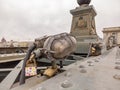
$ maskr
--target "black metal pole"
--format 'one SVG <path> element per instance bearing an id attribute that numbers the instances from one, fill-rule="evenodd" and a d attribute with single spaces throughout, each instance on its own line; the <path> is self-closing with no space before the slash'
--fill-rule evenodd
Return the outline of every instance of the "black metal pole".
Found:
<path id="1" fill-rule="evenodd" d="M 60 61 L 60 68 L 63 68 L 63 61 Z"/>
<path id="2" fill-rule="evenodd" d="M 19 84 L 21 85 L 25 83 L 25 71 L 26 63 L 30 56 L 32 51 L 36 48 L 36 44 L 32 44 L 34 45 L 31 45 L 28 49 L 27 53 L 24 59 L 21 73 L 20 78 L 20 83 Z"/>

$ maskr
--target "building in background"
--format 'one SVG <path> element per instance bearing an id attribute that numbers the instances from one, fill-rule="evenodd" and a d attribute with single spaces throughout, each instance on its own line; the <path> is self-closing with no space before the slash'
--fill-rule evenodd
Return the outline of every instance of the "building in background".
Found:
<path id="1" fill-rule="evenodd" d="M 19 41 L 21 42 L 17 41 L 12 41 L 14 40 L 8 41 L 4 38 L 2 38 L 0 44 L 0 54 L 4 54 L 13 53 L 25 53 L 30 45 L 34 42 L 32 41 Z"/>
<path id="2" fill-rule="evenodd" d="M 1 40 L 0 45 L 0 47 L 27 47 L 32 43 L 34 42 L 32 41 L 12 41 L 14 40 L 8 41 L 3 37 Z"/>
<path id="3" fill-rule="evenodd" d="M 107 27 L 109 28 L 104 28 L 103 30 L 103 34 L 104 36 L 103 41 L 105 44 L 107 48 L 108 49 L 113 47 L 116 46 L 120 45 L 120 27 Z"/>

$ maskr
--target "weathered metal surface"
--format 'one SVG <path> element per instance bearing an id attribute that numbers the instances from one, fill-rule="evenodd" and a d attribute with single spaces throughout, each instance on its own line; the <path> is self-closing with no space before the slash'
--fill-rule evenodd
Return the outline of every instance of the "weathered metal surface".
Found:
<path id="1" fill-rule="evenodd" d="M 2 68 L 1 70 L 0 68 L 0 72 L 11 71 L 15 68 Z"/>
<path id="2" fill-rule="evenodd" d="M 64 66 L 74 63 L 75 61 L 75 59 L 73 57 L 74 60 L 66 59 L 63 61 L 63 64 Z M 51 63 L 51 61 L 45 58 L 40 59 L 37 60 L 40 64 L 41 62 L 46 63 Z M 55 62 L 58 64 L 60 64 L 60 62 L 58 61 Z M 81 60 L 81 58 L 79 56 L 78 58 Z"/>
<path id="3" fill-rule="evenodd" d="M 30 77 L 27 81 L 26 79 L 26 83 L 20 86 L 19 87 L 19 83 L 18 83 L 14 85 L 13 84 L 13 88 L 9 90 L 29 90 L 33 87 L 39 84 L 48 79 L 48 77 L 44 76 L 36 76 L 31 78 Z M 4 90 L 4 89 L 3 88 L 3 90 Z"/>
<path id="4" fill-rule="evenodd" d="M 27 80 L 25 84 L 20 86 L 17 84 L 13 85 L 11 89 L 10 90 L 65 90 L 63 89 L 70 90 L 107 90 L 119 90 L 120 88 L 120 74 L 119 69 L 116 69 L 117 66 L 118 68 L 120 61 L 120 49 L 116 47 L 116 48 L 113 49 L 106 52 L 101 55 L 100 56 L 87 58 L 81 61 L 78 61 L 70 65 L 63 68 L 63 69 L 67 71 L 62 72 L 64 73 L 59 74 L 54 77 L 49 79 L 45 76 L 36 76 L 31 78 Z M 16 71 L 17 67 L 14 71 L 14 75 L 12 72 L 12 76 L 10 74 L 11 79 L 10 79 L 6 77 L 5 81 L 0 84 L 0 90 L 9 90 L 9 89 L 13 83 L 13 77 L 15 81 L 15 77 L 13 75 L 18 76 L 16 75 Z M 8 79 L 10 81 L 8 82 Z"/>
<path id="5" fill-rule="evenodd" d="M 77 89 L 82 90 L 120 90 L 120 83 L 119 79 L 120 73 L 118 69 L 117 71 L 114 67 L 116 66 L 115 62 L 118 61 L 119 61 L 116 57 L 116 53 L 118 48 L 114 48 L 110 53 L 106 53 L 100 56 L 88 59 L 86 61 L 82 62 L 79 61 L 73 64 L 68 66 L 66 69 L 66 71 L 61 74 L 58 75 L 38 85 L 34 87 L 29 89 L 30 90 L 79 90 Z M 80 65 L 81 65 L 85 66 L 81 68 Z M 97 60 L 98 62 L 95 61 Z"/>
<path id="6" fill-rule="evenodd" d="M 77 48 L 75 53 L 78 54 L 88 54 L 88 53 L 91 48 L 90 43 L 86 43 L 78 42 L 77 44 Z"/>
<path id="7" fill-rule="evenodd" d="M 28 47 L 0 47 L 0 54 L 4 54 L 17 53 L 22 53 L 27 51 Z"/>
<path id="8" fill-rule="evenodd" d="M 56 59 L 62 59 L 74 52 L 76 48 L 76 39 L 74 37 L 67 33 L 63 33 L 55 35 L 49 37 L 44 43 L 44 44 L 43 48 L 51 51 L 54 51 L 56 53 L 52 53 L 52 57 Z"/>
<path id="9" fill-rule="evenodd" d="M 10 72 L 6 78 L 0 83 L 0 90 L 9 90 L 13 84 L 19 74 L 21 70 L 23 61 L 21 61 L 14 69 L 14 70 Z"/>
<path id="10" fill-rule="evenodd" d="M 18 58 L 12 59 L 0 60 L 0 63 L 4 63 L 9 62 L 22 60 L 24 59 L 24 57 L 22 58 Z"/>
<path id="11" fill-rule="evenodd" d="M 13 68 L 2 68 L 1 70 L 0 68 L 0 72 L 2 72 L 11 71 L 15 69 Z M 37 69 L 46 69 L 48 67 L 37 67 Z"/>
<path id="12" fill-rule="evenodd" d="M 3 63 L 15 61 L 23 60 L 24 56 L 25 58 L 26 53 L 15 53 L 13 54 L 0 54 L 0 63 Z"/>

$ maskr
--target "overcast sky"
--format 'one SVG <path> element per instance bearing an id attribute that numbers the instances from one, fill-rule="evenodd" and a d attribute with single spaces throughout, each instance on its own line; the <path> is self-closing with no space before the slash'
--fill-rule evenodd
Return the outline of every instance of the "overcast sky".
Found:
<path id="1" fill-rule="evenodd" d="M 0 40 L 3 36 L 4 37 L 8 40 L 33 40 L 33 39 L 44 35 L 48 35 L 55 34 L 63 32 L 70 32 L 72 17 L 72 16 L 69 12 L 69 10 L 76 8 L 78 5 L 76 1 L 78 0 L 0 0 Z M 103 28 L 108 27 L 113 27 L 120 26 L 120 0 L 92 0 L 91 5 L 95 5 L 94 6 L 97 12 L 96 20 L 96 24 L 97 32 L 100 37 L 102 37 L 102 32 Z"/>

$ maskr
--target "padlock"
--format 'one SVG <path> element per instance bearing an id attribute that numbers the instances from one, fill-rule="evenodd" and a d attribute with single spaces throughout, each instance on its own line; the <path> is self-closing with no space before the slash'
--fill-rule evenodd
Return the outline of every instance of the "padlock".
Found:
<path id="1" fill-rule="evenodd" d="M 25 76 L 33 76 L 37 75 L 37 65 L 35 59 L 34 59 L 31 61 L 27 60 L 25 70 Z"/>

